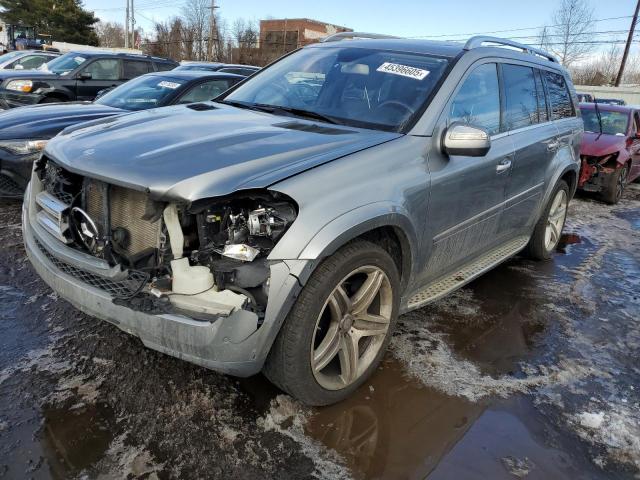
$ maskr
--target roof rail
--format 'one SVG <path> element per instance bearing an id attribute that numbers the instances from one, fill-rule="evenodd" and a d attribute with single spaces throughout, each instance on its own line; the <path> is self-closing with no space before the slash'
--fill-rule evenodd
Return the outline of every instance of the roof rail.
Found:
<path id="1" fill-rule="evenodd" d="M 333 34 L 323 38 L 320 41 L 323 43 L 340 41 L 344 40 L 367 39 L 397 39 L 402 37 L 380 34 L 373 33 L 355 32 L 341 32 L 339 33 Z"/>
<path id="2" fill-rule="evenodd" d="M 469 50 L 487 45 L 487 43 L 499 46 L 505 46 L 514 48 L 522 51 L 522 52 L 540 57 L 552 62 L 558 63 L 557 59 L 551 54 L 540 49 L 509 40 L 496 37 L 486 36 L 473 36 L 465 43 L 464 50 Z"/>

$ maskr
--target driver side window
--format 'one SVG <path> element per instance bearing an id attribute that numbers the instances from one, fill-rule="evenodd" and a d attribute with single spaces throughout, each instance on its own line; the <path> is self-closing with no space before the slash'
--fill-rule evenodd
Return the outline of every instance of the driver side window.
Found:
<path id="1" fill-rule="evenodd" d="M 449 122 L 459 121 L 467 124 L 485 128 L 491 136 L 500 132 L 500 96 L 496 63 L 488 63 L 475 68 L 465 80 L 451 104 L 449 118 Z"/>
<path id="2" fill-rule="evenodd" d="M 119 80 L 120 76 L 120 62 L 116 59 L 100 59 L 93 62 L 84 69 L 84 72 L 91 73 L 93 80 Z"/>

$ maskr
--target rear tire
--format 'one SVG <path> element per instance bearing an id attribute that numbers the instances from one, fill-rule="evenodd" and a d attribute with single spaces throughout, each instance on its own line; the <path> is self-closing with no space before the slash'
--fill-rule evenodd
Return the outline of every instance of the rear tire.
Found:
<path id="1" fill-rule="evenodd" d="M 530 257 L 537 260 L 546 260 L 550 259 L 560 240 L 561 233 L 565 223 L 569 199 L 569 188 L 567 184 L 564 180 L 560 180 L 556 185 L 544 210 L 537 224 L 526 248 L 526 254 Z"/>
<path id="2" fill-rule="evenodd" d="M 601 197 L 603 201 L 610 205 L 617 204 L 622 197 L 627 183 L 627 179 L 629 172 L 628 164 L 625 165 L 615 171 L 609 178 L 606 185 L 601 194 Z"/>
<path id="3" fill-rule="evenodd" d="M 395 263 L 385 250 L 370 242 L 359 240 L 346 245 L 322 262 L 312 274 L 286 319 L 272 347 L 264 367 L 264 373 L 271 382 L 303 403 L 316 406 L 333 404 L 347 398 L 375 371 L 385 352 L 397 320 L 400 292 L 400 279 Z"/>

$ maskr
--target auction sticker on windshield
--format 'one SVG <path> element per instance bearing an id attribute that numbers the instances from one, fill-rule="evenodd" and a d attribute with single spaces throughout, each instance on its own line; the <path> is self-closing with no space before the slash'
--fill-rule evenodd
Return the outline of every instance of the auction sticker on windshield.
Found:
<path id="1" fill-rule="evenodd" d="M 379 72 L 388 73 L 392 74 L 399 75 L 418 80 L 423 80 L 430 72 L 426 70 L 421 69 L 404 65 L 387 62 L 385 62 L 376 70 Z"/>
<path id="2" fill-rule="evenodd" d="M 158 85 L 159 87 L 173 89 L 177 89 L 182 84 L 168 81 L 161 81 Z"/>

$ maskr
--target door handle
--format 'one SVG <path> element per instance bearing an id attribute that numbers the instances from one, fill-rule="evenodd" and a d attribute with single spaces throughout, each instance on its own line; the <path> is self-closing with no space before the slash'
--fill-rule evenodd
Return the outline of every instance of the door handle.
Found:
<path id="1" fill-rule="evenodd" d="M 512 160 L 511 162 L 510 158 L 505 158 L 499 163 L 498 164 L 496 168 L 497 173 L 501 173 L 508 170 L 511 166 L 512 164 Z"/>
<path id="2" fill-rule="evenodd" d="M 547 145 L 547 150 L 550 151 L 554 151 L 558 149 L 560 145 L 560 142 L 557 140 L 553 140 L 555 141 L 550 141 Z"/>

